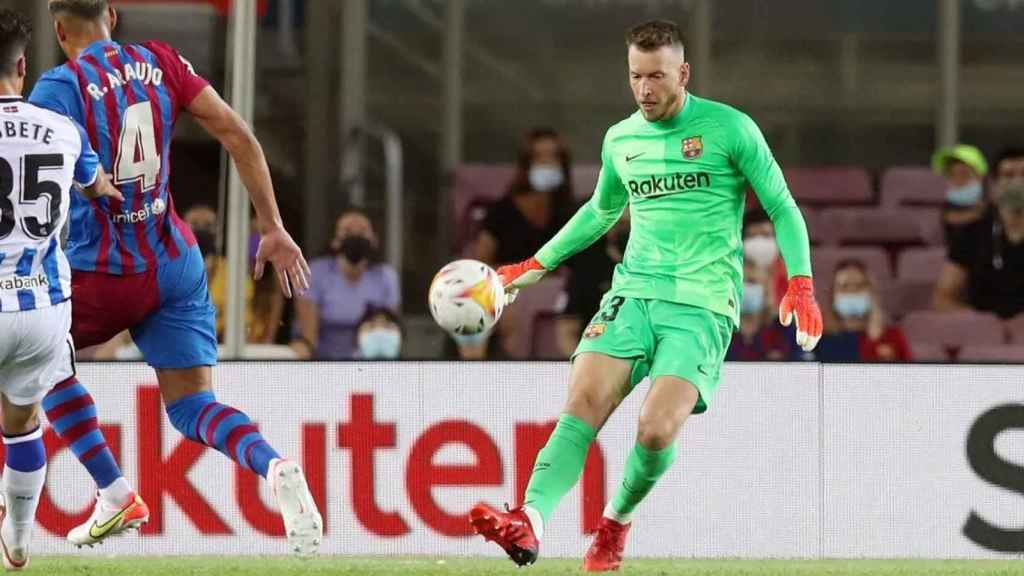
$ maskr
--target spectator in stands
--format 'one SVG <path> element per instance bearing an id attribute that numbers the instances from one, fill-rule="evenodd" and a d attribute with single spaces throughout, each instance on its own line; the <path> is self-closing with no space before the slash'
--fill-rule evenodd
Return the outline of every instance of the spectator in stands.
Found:
<path id="1" fill-rule="evenodd" d="M 596 242 L 586 249 L 568 260 L 565 264 L 570 273 L 566 286 L 566 303 L 556 323 L 556 339 L 560 355 L 566 357 L 572 356 L 586 325 L 598 311 L 602 297 L 610 287 L 615 266 L 623 260 L 629 236 L 629 214 L 626 210 L 620 220 L 605 236 L 602 241 Z"/>
<path id="2" fill-rule="evenodd" d="M 744 282 L 739 331 L 733 336 L 725 358 L 730 361 L 762 361 L 801 360 L 802 354 L 795 345 L 794 327 L 783 328 L 777 319 L 777 307 L 773 302 L 772 296 L 774 289 L 771 268 L 761 268 L 750 259 L 745 259 L 744 264 Z"/>
<path id="3" fill-rule="evenodd" d="M 945 265 L 936 288 L 934 303 L 937 310 L 953 310 L 967 308 L 994 313 L 1003 318 L 1012 318 L 1024 312 L 1024 149 L 1015 149 L 1003 153 L 993 165 L 994 174 L 991 197 L 993 205 L 981 219 L 965 228 L 956 241 L 950 244 Z"/>
<path id="4" fill-rule="evenodd" d="M 356 332 L 356 344 L 358 348 L 358 358 L 363 359 L 381 360 L 396 359 L 401 356 L 402 334 L 401 321 L 395 312 L 388 308 L 380 308 L 371 306 L 367 308 L 366 312 L 360 320 Z"/>
<path id="5" fill-rule="evenodd" d="M 541 128 L 530 131 L 519 152 L 516 173 L 503 198 L 489 208 L 475 243 L 475 255 L 477 259 L 494 266 L 520 261 L 532 256 L 565 222 L 572 205 L 570 151 L 558 133 L 550 129 Z"/>
<path id="6" fill-rule="evenodd" d="M 377 255 L 379 245 L 377 236 L 367 214 L 357 209 L 348 209 L 340 214 L 336 221 L 335 232 L 329 246 L 330 254 L 311 261 L 312 278 L 309 291 L 296 297 L 297 336 L 292 345 L 299 357 L 335 360 L 351 359 L 357 356 L 357 328 L 369 307 L 386 308 L 397 314 L 400 304 L 400 291 L 397 273 L 391 266 L 378 260 Z"/>
<path id="7" fill-rule="evenodd" d="M 222 342 L 225 328 L 225 310 L 228 294 L 228 275 L 226 259 L 219 254 L 220 230 L 217 212 L 209 205 L 199 204 L 192 207 L 185 212 L 183 219 L 192 229 L 205 262 L 208 276 L 208 287 L 212 303 L 216 309 L 216 325 L 218 340 Z M 255 283 L 250 274 L 246 275 L 245 297 L 246 301 L 246 315 L 245 322 L 247 343 L 272 344 L 284 310 L 284 299 L 277 288 L 274 274 L 271 270 L 261 281 Z M 251 273 L 256 253 L 249 253 L 248 268 Z"/>
<path id="8" fill-rule="evenodd" d="M 780 255 L 775 239 L 774 228 L 768 215 L 761 207 L 749 209 L 744 215 L 743 230 L 744 262 L 750 262 L 765 278 L 766 286 L 769 290 L 765 301 L 777 306 L 788 287 L 788 278 L 785 265 Z"/>
<path id="9" fill-rule="evenodd" d="M 982 218 L 988 205 L 984 190 L 984 181 L 988 171 L 988 165 L 982 152 L 974 146 L 960 144 L 955 146 L 940 149 L 932 156 L 932 168 L 938 174 L 944 177 L 947 183 L 946 200 L 942 215 L 944 228 L 948 244 L 967 224 L 975 222 Z"/>
<path id="10" fill-rule="evenodd" d="M 537 128 L 528 133 L 518 153 L 516 172 L 503 198 L 489 208 L 474 243 L 475 258 L 494 267 L 523 260 L 532 256 L 552 237 L 565 222 L 572 207 L 571 162 L 569 149 L 557 132 L 548 128 Z M 460 338 L 456 340 L 460 357 L 464 359 L 478 359 L 508 356 L 525 323 L 515 307 L 508 307 L 495 330 L 494 338 Z"/>
<path id="11" fill-rule="evenodd" d="M 873 280 L 870 276 L 864 263 L 858 260 L 844 260 L 837 264 L 833 278 L 833 302 L 831 307 L 824 310 L 826 331 L 815 354 L 818 360 L 826 362 L 878 362 L 891 361 L 908 362 L 912 360 L 910 348 L 902 329 L 897 326 L 887 325 L 885 314 Z"/>

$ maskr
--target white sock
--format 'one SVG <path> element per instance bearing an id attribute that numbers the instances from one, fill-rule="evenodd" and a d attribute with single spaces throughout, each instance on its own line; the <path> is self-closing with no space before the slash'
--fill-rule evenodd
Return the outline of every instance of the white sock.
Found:
<path id="1" fill-rule="evenodd" d="M 5 466 L 3 473 L 3 486 L 7 508 L 7 515 L 2 527 L 4 541 L 12 548 L 25 548 L 29 542 L 39 500 L 46 476 L 46 464 L 40 468 L 30 472 L 22 472 Z"/>
<path id="2" fill-rule="evenodd" d="M 538 541 L 542 538 L 544 527 L 543 517 L 539 511 L 532 507 L 524 504 L 523 509 L 529 520 L 533 529 L 534 534 Z"/>
<path id="3" fill-rule="evenodd" d="M 110 506 L 116 508 L 120 508 L 126 505 L 129 499 L 134 493 L 132 488 L 125 478 L 119 476 L 115 481 L 105 488 L 99 489 L 100 497 Z"/>
<path id="4" fill-rule="evenodd" d="M 614 508 L 610 500 L 606 505 L 603 514 L 604 517 L 611 519 L 621 524 L 629 524 L 632 518 L 632 514 L 619 514 Z"/>

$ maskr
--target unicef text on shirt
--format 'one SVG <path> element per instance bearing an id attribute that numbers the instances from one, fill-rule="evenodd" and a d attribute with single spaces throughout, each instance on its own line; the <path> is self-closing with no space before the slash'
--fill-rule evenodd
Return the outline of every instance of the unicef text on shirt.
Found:
<path id="1" fill-rule="evenodd" d="M 165 211 L 166 207 L 164 200 L 158 198 L 151 203 L 147 203 L 140 209 L 135 211 L 110 214 L 111 221 L 115 224 L 133 224 L 145 221 L 152 216 L 161 214 Z"/>
<path id="2" fill-rule="evenodd" d="M 710 187 L 711 183 L 710 175 L 704 171 L 695 173 L 677 173 L 665 176 L 657 176 L 653 175 L 641 180 L 632 179 L 626 182 L 631 195 L 635 197 L 643 197 Z"/>

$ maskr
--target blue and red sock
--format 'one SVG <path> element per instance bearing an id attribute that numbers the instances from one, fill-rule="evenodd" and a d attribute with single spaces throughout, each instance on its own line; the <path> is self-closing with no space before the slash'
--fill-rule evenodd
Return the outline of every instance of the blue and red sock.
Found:
<path id="1" fill-rule="evenodd" d="M 60 383 L 51 390 L 42 401 L 43 408 L 52 427 L 70 448 L 92 477 L 98 488 L 105 489 L 123 475 L 99 427 L 93 399 L 87 390 L 76 378 L 72 377 Z"/>
<path id="2" fill-rule="evenodd" d="M 200 392 L 182 398 L 165 407 L 168 417 L 177 430 L 190 439 L 214 448 L 244 467 L 266 478 L 271 460 L 281 458 L 259 432 L 255 424 L 243 413 L 232 407 L 217 402 L 212 392 Z"/>

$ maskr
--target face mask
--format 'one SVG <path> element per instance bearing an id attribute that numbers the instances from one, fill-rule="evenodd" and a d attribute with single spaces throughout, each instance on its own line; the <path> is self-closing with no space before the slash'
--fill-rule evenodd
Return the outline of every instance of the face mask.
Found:
<path id="1" fill-rule="evenodd" d="M 834 307 L 837 314 L 844 318 L 857 318 L 866 316 L 869 312 L 871 308 L 871 298 L 869 293 L 865 292 L 859 293 L 837 294 L 834 299 Z"/>
<path id="2" fill-rule="evenodd" d="M 564 181 L 564 177 L 560 166 L 556 165 L 535 165 L 530 168 L 528 178 L 531 188 L 538 192 L 550 192 L 561 186 Z"/>
<path id="3" fill-rule="evenodd" d="M 764 308 L 764 302 L 765 290 L 763 285 L 752 283 L 744 283 L 742 304 L 741 305 L 741 313 L 746 315 L 759 314 Z"/>
<path id="4" fill-rule="evenodd" d="M 778 256 L 778 248 L 773 238 L 764 236 L 754 236 L 744 240 L 744 255 L 760 268 L 765 268 L 774 263 Z"/>
<path id="5" fill-rule="evenodd" d="M 196 239 L 198 247 L 203 257 L 214 255 L 216 252 L 216 235 L 214 231 L 203 228 L 193 230 L 193 233 Z"/>
<path id="6" fill-rule="evenodd" d="M 362 358 L 373 359 L 393 359 L 398 357 L 400 353 L 401 341 L 401 336 L 400 332 L 392 329 L 382 328 L 384 329 L 374 329 L 363 332 L 359 335 L 358 342 L 360 353 Z"/>
<path id="7" fill-rule="evenodd" d="M 976 181 L 959 187 L 951 187 L 947 189 L 947 200 L 952 204 L 958 206 L 971 206 L 977 203 L 981 198 L 983 191 L 982 185 L 980 181 Z"/>
<path id="8" fill-rule="evenodd" d="M 372 250 L 372 243 L 366 236 L 358 235 L 352 235 L 344 238 L 340 244 L 339 250 L 343 257 L 353 265 L 357 264 L 369 258 Z"/>

